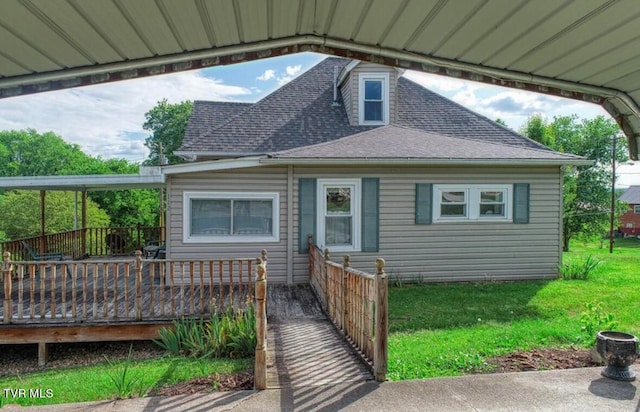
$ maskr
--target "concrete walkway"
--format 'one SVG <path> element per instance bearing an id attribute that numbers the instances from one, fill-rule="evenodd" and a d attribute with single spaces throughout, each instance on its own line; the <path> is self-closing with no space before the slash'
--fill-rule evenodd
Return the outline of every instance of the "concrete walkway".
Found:
<path id="1" fill-rule="evenodd" d="M 640 396 L 637 382 L 618 382 L 600 376 L 601 368 L 583 368 L 570 370 L 478 375 L 459 377 L 381 383 L 369 382 L 355 382 L 324 386 L 306 387 L 260 391 L 246 391 L 170 397 L 155 397 L 127 400 L 26 408 L 18 407 L 6 407 L 1 410 L 38 411 L 120 411 L 124 412 L 139 411 L 297 411 L 454 411 L 595 411 L 640 411 Z M 633 369 L 640 374 L 640 368 L 636 364 Z"/>

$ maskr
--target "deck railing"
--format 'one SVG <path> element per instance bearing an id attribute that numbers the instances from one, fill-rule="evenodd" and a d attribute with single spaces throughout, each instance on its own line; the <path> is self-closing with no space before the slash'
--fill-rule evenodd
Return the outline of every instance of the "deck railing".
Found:
<path id="1" fill-rule="evenodd" d="M 191 316 L 208 316 L 229 306 L 237 307 L 242 306 L 253 297 L 252 273 L 255 259 L 247 258 L 204 260 L 166 260 L 144 259 L 138 250 L 134 258 L 93 261 L 12 261 L 9 252 L 5 250 L 2 263 L 4 292 L 1 318 L 4 324 L 37 323 L 46 323 L 167 320 Z"/>
<path id="2" fill-rule="evenodd" d="M 96 227 L 80 229 L 8 241 L 2 243 L 2 252 L 11 252 L 12 260 L 27 261 L 31 259 L 22 242 L 26 242 L 37 254 L 52 253 L 61 253 L 66 256 L 76 259 L 86 256 L 124 256 L 133 254 L 137 250 L 141 250 L 149 241 L 158 242 L 164 239 L 164 227 L 151 227 L 138 225 L 133 227 Z"/>
<path id="3" fill-rule="evenodd" d="M 384 381 L 386 377 L 387 365 L 388 315 L 388 285 L 387 276 L 384 271 L 384 259 L 376 259 L 376 274 L 370 274 L 351 268 L 349 256 L 345 256 L 342 265 L 331 261 L 328 249 L 322 250 L 313 244 L 313 239 L 309 236 L 309 255 L 310 283 L 324 310 L 334 324 L 360 353 L 371 368 L 377 381 Z"/>

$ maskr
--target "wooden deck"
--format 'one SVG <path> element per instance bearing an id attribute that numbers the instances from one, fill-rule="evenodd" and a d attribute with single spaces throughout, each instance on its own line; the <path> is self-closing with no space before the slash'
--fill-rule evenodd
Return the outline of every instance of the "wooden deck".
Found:
<path id="1" fill-rule="evenodd" d="M 249 270 L 237 275 L 233 284 L 216 283 L 210 273 L 203 275 L 183 264 L 181 270 L 172 270 L 170 278 L 166 274 L 164 261 L 143 260 L 140 278 L 137 277 L 133 261 L 111 260 L 102 259 L 98 262 L 89 261 L 74 262 L 65 269 L 66 262 L 44 265 L 36 271 L 33 265 L 23 272 L 19 280 L 13 279 L 11 291 L 11 305 L 0 307 L 0 318 L 4 319 L 4 323 L 19 324 L 72 323 L 96 323 L 145 320 L 150 321 L 172 320 L 182 316 L 208 315 L 229 305 L 243 304 L 246 298 L 252 294 Z M 216 264 L 221 273 L 229 267 Z M 8 307 L 11 311 L 10 317 L 5 316 Z"/>
<path id="2" fill-rule="evenodd" d="M 268 285 L 267 379 L 267 388 L 292 388 L 369 380 L 373 379 L 373 375 L 341 335 L 323 313 L 309 285 L 294 286 Z"/>

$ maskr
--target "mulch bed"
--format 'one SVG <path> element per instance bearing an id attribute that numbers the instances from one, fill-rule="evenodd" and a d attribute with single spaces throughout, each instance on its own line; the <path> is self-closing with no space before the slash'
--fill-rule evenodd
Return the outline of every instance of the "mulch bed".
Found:
<path id="1" fill-rule="evenodd" d="M 524 351 L 512 353 L 497 357 L 487 360 L 488 365 L 496 367 L 489 372 L 497 373 L 560 369 L 566 369 L 601 366 L 602 364 L 594 360 L 591 351 L 586 349 L 566 348 L 553 348 L 551 349 L 537 349 L 529 351 Z"/>

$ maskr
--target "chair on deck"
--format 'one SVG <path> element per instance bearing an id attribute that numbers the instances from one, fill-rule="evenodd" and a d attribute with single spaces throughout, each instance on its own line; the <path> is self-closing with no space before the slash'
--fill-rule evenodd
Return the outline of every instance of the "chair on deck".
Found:
<path id="1" fill-rule="evenodd" d="M 27 252 L 30 256 L 32 260 L 37 261 L 63 261 L 64 257 L 63 253 L 59 252 L 40 253 L 40 254 L 36 253 L 29 245 L 25 240 L 21 241 L 21 242 Z M 71 275 L 70 270 L 68 265 L 66 265 L 66 270 L 69 275 Z M 36 275 L 39 271 L 39 266 L 36 266 Z"/>

